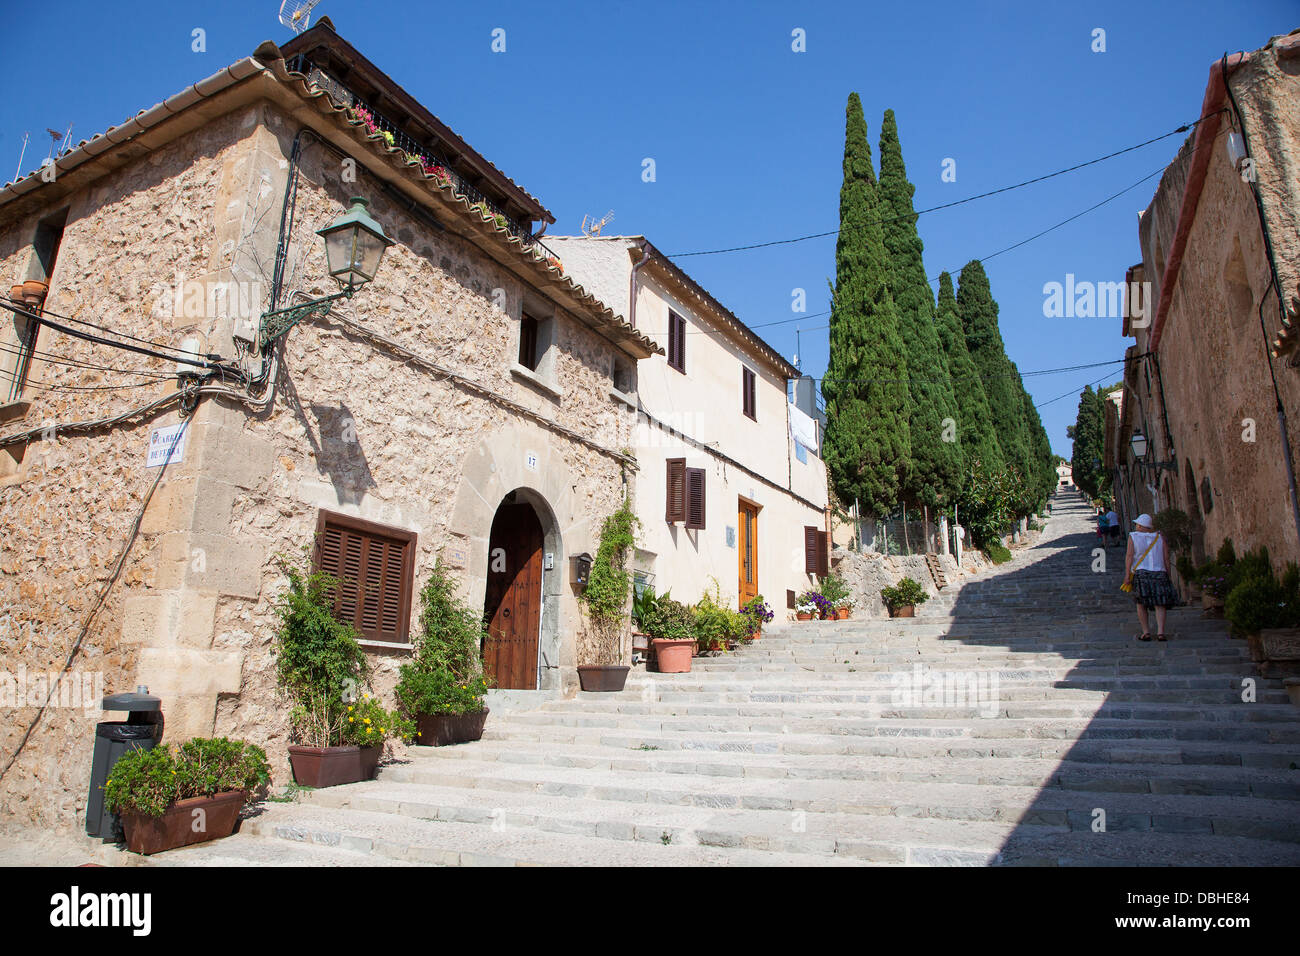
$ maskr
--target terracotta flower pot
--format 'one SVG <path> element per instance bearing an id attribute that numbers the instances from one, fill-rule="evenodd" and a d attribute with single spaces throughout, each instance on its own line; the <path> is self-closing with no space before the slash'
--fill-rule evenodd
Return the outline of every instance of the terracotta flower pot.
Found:
<path id="1" fill-rule="evenodd" d="M 48 293 L 48 283 L 40 280 L 27 280 L 22 284 L 21 300 L 30 307 L 38 307 L 42 305 Z"/>
<path id="2" fill-rule="evenodd" d="M 320 788 L 357 782 L 373 778 L 382 752 L 382 746 L 361 747 L 357 746 L 311 747 L 293 745 L 288 748 L 291 765 L 295 782 L 301 786 Z"/>
<path id="3" fill-rule="evenodd" d="M 9 297 L 13 300 L 18 301 L 22 301 L 23 297 L 22 292 L 23 292 L 23 288 L 22 284 L 16 284 L 11 287 Z"/>
<path id="4" fill-rule="evenodd" d="M 444 746 L 480 740 L 484 731 L 485 724 L 490 708 L 484 707 L 481 711 L 462 714 L 421 714 L 417 716 L 418 736 L 416 742 L 418 746 Z"/>
<path id="5" fill-rule="evenodd" d="M 630 667 L 625 665 L 584 665 L 577 668 L 579 676 L 581 689 L 588 692 L 618 692 L 623 691 Z"/>
<path id="6" fill-rule="evenodd" d="M 911 618 L 915 616 L 915 605 L 905 605 L 890 609 L 890 616 L 900 618 Z"/>
<path id="7" fill-rule="evenodd" d="M 835 620 L 848 620 L 851 615 L 851 610 L 847 608 L 839 608 L 835 610 Z"/>
<path id="8" fill-rule="evenodd" d="M 813 616 L 811 613 L 805 612 L 797 612 L 796 617 L 798 621 L 807 621 L 812 620 Z"/>
<path id="9" fill-rule="evenodd" d="M 209 797 L 196 797 L 179 801 L 171 805 L 161 817 L 152 817 L 132 811 L 124 811 L 121 815 L 127 848 L 132 852 L 149 855 L 184 846 L 221 838 L 231 835 L 237 825 L 240 811 L 247 801 L 247 790 L 236 790 L 219 793 Z"/>
<path id="10" fill-rule="evenodd" d="M 750 640 L 755 641 L 759 640 L 762 636 L 762 631 L 761 627 L 753 632 L 750 636 Z"/>

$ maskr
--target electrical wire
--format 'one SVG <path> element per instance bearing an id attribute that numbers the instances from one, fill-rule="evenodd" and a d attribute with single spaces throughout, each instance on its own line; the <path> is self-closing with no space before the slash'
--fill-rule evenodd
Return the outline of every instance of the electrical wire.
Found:
<path id="1" fill-rule="evenodd" d="M 190 354 L 177 347 L 142 338 L 73 316 L 62 315 L 42 306 L 39 314 L 94 329 L 99 332 L 121 337 L 142 345 L 175 354 L 162 357 L 172 359 L 179 356 L 187 356 Z M 20 306 L 24 311 L 29 307 L 21 301 L 6 296 L 0 306 L 8 307 L 12 305 Z M 208 355 L 209 359 L 219 357 Z M 24 314 L 31 316 L 31 313 L 25 311 Z"/>
<path id="2" fill-rule="evenodd" d="M 1188 131 L 1213 116 L 1225 110 L 1221 109 L 1159 136 L 1091 160 L 1027 180 L 951 202 L 913 211 L 910 215 L 883 217 L 878 220 L 881 224 L 902 219 L 911 219 L 921 215 L 954 207 L 1011 191 L 1044 181 L 1094 165 Z M 792 238 L 724 248 L 666 255 L 670 259 L 735 252 L 795 243 L 838 235 L 839 230 L 829 231 Z"/>
<path id="3" fill-rule="evenodd" d="M 26 350 L 16 349 L 0 343 L 0 352 L 39 361 L 48 364 L 55 364 L 79 369 L 164 378 L 171 378 L 175 376 L 175 371 L 126 369 L 86 362 L 71 357 L 36 349 Z"/>

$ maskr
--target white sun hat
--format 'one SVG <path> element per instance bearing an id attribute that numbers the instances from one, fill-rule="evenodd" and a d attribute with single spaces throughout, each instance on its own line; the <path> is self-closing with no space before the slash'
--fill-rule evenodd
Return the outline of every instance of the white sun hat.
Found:
<path id="1" fill-rule="evenodd" d="M 1152 517 L 1148 514 L 1144 513 L 1135 518 L 1133 524 L 1148 527 L 1152 527 Z"/>

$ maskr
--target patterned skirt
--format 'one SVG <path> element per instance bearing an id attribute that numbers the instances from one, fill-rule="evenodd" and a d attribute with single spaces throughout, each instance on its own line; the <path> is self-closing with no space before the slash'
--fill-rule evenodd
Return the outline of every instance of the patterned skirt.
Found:
<path id="1" fill-rule="evenodd" d="M 1145 605 L 1149 610 L 1158 607 L 1178 607 L 1182 602 L 1166 571 L 1137 570 L 1133 576 L 1134 589 L 1133 594 L 1135 603 Z"/>

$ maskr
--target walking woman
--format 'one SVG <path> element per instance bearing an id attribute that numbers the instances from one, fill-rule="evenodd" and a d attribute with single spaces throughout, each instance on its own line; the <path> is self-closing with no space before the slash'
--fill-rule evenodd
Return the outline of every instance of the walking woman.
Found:
<path id="1" fill-rule="evenodd" d="M 1152 520 L 1149 514 L 1143 513 L 1135 521 L 1135 530 L 1130 533 L 1126 552 L 1125 583 L 1134 595 L 1142 633 L 1138 637 L 1138 641 L 1151 641 L 1148 611 L 1155 609 L 1157 624 L 1156 641 L 1167 641 L 1166 626 L 1167 609 L 1179 604 L 1178 595 L 1168 575 L 1168 546 L 1162 535 L 1152 529 Z"/>

